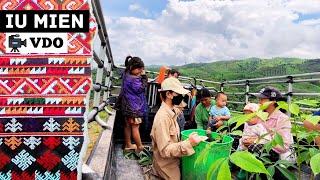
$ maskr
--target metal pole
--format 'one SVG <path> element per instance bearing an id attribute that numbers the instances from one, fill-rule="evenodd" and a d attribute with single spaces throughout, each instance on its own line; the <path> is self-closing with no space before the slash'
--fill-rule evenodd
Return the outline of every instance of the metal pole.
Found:
<path id="1" fill-rule="evenodd" d="M 103 76 L 103 72 L 104 66 L 102 66 L 100 65 L 102 64 L 98 65 L 97 73 L 96 75 L 96 79 L 95 83 L 101 85 Z M 93 107 L 98 107 L 100 103 L 101 90 L 97 91 L 95 91 L 94 94 L 94 98 Z M 102 46 L 101 47 L 100 56 L 97 58 L 104 59 L 105 52 L 104 49 L 106 47 Z"/>
<path id="2" fill-rule="evenodd" d="M 246 79 L 252 82 L 253 81 L 271 80 L 274 79 L 283 79 L 291 77 L 294 78 L 300 77 L 313 76 L 319 76 L 320 74 L 320 72 L 315 72 L 311 73 L 297 74 L 295 74 L 290 76 L 284 75 L 286 76 L 275 76 L 260 78 Z M 233 80 L 225 82 L 231 84 L 235 83 L 239 83 L 247 81 L 245 80 Z"/>
<path id="3" fill-rule="evenodd" d="M 245 99 L 245 104 L 248 104 L 249 102 L 249 98 L 250 84 L 249 80 L 247 80 L 246 83 Z"/>
<path id="4" fill-rule="evenodd" d="M 152 85 L 154 86 L 153 93 L 153 106 L 157 105 L 156 104 L 156 97 L 157 89 L 155 84 Z"/>
<path id="5" fill-rule="evenodd" d="M 223 92 L 224 91 L 224 87 L 225 81 L 223 81 L 220 85 L 220 91 Z"/>
<path id="6" fill-rule="evenodd" d="M 290 104 L 291 104 L 292 99 L 293 85 L 293 78 L 292 76 L 288 76 L 288 82 L 287 80 L 288 84 L 288 88 L 287 97 L 288 97 L 287 99 L 287 103 Z M 291 114 L 289 110 L 287 113 L 290 118 Z"/>

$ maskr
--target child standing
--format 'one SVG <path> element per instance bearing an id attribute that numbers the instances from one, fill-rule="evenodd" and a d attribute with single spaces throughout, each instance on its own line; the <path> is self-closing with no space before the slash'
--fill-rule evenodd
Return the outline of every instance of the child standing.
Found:
<path id="1" fill-rule="evenodd" d="M 238 141 L 240 142 L 239 149 L 241 150 L 245 150 L 248 148 L 247 145 L 247 141 L 250 141 L 250 139 L 255 139 L 257 144 L 264 144 L 270 141 L 272 139 L 271 138 L 266 129 L 261 123 L 260 119 L 257 117 L 255 117 L 245 123 L 242 138 Z M 250 103 L 246 105 L 243 110 L 245 114 L 250 114 L 258 111 L 259 107 L 259 105 L 254 103 Z"/>
<path id="2" fill-rule="evenodd" d="M 216 105 L 212 106 L 210 110 L 208 123 L 207 130 L 210 132 L 215 129 L 218 128 L 224 124 L 224 122 L 225 122 L 230 119 L 231 115 L 229 110 L 226 106 L 227 102 L 227 95 L 222 92 L 217 93 L 217 94 L 215 98 L 216 101 Z"/>
<path id="3" fill-rule="evenodd" d="M 145 92 L 147 85 L 147 77 L 145 74 L 143 61 L 138 57 L 134 57 L 128 56 L 125 61 L 126 68 L 122 76 L 123 80 L 122 83 L 122 88 L 119 96 L 121 100 L 120 99 L 121 107 L 121 111 L 125 119 L 125 126 L 124 130 L 125 142 L 125 150 L 135 150 L 138 152 L 142 151 L 144 147 L 142 144 L 139 131 L 139 126 L 142 122 L 142 119 L 145 113 L 147 104 Z M 136 144 L 137 145 L 131 144 L 131 134 Z"/>

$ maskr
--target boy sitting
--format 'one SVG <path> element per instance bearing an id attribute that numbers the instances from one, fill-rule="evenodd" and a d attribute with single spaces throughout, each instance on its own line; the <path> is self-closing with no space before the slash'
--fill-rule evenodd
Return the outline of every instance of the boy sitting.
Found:
<path id="1" fill-rule="evenodd" d="M 216 101 L 216 105 L 212 106 L 210 110 L 210 114 L 207 127 L 208 132 L 210 132 L 213 130 L 215 130 L 224 124 L 226 123 L 223 123 L 227 121 L 230 119 L 231 115 L 229 110 L 226 106 L 227 102 L 227 95 L 222 92 L 220 92 L 216 95 L 215 99 Z"/>

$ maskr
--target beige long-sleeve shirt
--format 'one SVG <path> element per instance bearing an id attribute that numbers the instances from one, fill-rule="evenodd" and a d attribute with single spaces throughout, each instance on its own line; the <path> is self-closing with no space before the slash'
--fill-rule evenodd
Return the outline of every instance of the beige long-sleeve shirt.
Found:
<path id="1" fill-rule="evenodd" d="M 179 167 L 180 161 L 180 157 L 194 154 L 195 151 L 189 141 L 180 141 L 180 132 L 178 124 L 176 120 L 179 109 L 170 107 L 165 103 L 163 102 L 154 119 L 153 126 L 151 132 L 152 143 L 153 149 L 153 168 L 158 176 L 164 179 L 169 180 L 180 180 L 181 176 Z"/>

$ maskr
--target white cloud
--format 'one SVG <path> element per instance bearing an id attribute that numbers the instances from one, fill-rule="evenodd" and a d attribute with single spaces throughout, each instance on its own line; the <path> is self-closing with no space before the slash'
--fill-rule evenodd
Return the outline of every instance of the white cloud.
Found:
<path id="1" fill-rule="evenodd" d="M 136 3 L 134 4 L 129 5 L 129 10 L 135 12 L 139 12 L 146 16 L 149 16 L 150 14 L 149 10 L 140 6 L 140 5 Z"/>
<path id="2" fill-rule="evenodd" d="M 301 24 L 306 25 L 314 26 L 315 25 L 320 25 L 320 19 L 311 19 L 309 20 L 305 20 L 301 22 Z"/>
<path id="3" fill-rule="evenodd" d="M 289 9 L 302 13 L 318 13 L 320 12 L 320 8 L 319 1 L 317 0 L 286 0 L 288 1 L 284 1 L 284 2 Z"/>
<path id="4" fill-rule="evenodd" d="M 268 58 L 275 57 L 289 57 L 316 58 L 320 57 L 320 25 L 310 26 L 316 22 L 303 21 L 299 23 L 295 22 L 299 17 L 299 13 L 313 13 L 318 10 L 320 13 L 320 1 L 304 1 L 302 5 L 299 0 L 277 0 L 261 1 L 259 0 L 228 1 L 199 0 L 186 2 L 177 0 L 169 0 L 167 7 L 163 10 L 160 16 L 155 19 L 143 19 L 132 17 L 122 17 L 111 21 L 108 30 L 112 51 L 115 59 L 117 63 L 123 63 L 125 56 L 129 54 L 141 57 L 147 65 L 154 64 L 165 64 L 169 65 L 196 62 L 207 62 L 217 60 L 239 59 L 243 58 L 254 57 Z M 137 10 L 142 7 L 132 5 L 130 10 Z"/>

